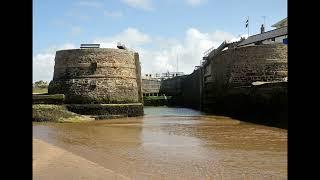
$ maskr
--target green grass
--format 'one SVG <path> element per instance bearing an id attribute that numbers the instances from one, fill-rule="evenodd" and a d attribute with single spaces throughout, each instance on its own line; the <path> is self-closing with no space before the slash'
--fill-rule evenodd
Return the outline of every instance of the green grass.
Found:
<path id="1" fill-rule="evenodd" d="M 34 104 L 36 105 L 32 105 L 33 113 L 33 121 L 42 121 L 61 122 L 81 122 L 94 120 L 94 119 L 87 116 L 80 115 L 72 112 L 68 111 L 64 105 L 51 105 L 45 104 L 47 105 L 41 104 Z"/>
<path id="2" fill-rule="evenodd" d="M 48 89 L 46 88 L 33 88 L 33 93 L 40 94 L 44 94 L 48 93 Z"/>

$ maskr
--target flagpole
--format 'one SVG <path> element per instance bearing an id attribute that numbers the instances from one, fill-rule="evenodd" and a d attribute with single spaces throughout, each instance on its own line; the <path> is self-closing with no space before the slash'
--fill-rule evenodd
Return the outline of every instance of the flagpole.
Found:
<path id="1" fill-rule="evenodd" d="M 248 17 L 248 38 L 249 36 L 249 15 Z"/>

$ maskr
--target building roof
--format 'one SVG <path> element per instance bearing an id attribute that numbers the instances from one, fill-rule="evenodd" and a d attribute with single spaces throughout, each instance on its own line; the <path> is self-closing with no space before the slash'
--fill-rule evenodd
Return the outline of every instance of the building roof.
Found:
<path id="1" fill-rule="evenodd" d="M 264 33 L 251 36 L 250 36 L 246 39 L 237 45 L 239 46 L 243 46 L 249 44 L 250 44 L 261 41 L 273 38 L 278 37 L 285 35 L 287 35 L 287 27 L 284 27 L 276 29 L 269 31 L 268 31 Z"/>
<path id="2" fill-rule="evenodd" d="M 287 26 L 287 18 L 285 18 L 275 24 L 270 27 L 279 28 L 286 26 Z"/>

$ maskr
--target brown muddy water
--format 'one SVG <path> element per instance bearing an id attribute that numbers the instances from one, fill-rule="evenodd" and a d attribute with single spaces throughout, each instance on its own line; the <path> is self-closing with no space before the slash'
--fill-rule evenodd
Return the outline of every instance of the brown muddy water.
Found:
<path id="1" fill-rule="evenodd" d="M 141 117 L 103 120 L 81 123 L 33 123 L 33 138 L 41 140 L 70 152 L 131 179 L 257 179 L 287 179 L 287 130 L 242 122 L 228 117 L 206 115 L 194 110 L 183 108 L 149 107 L 145 107 L 145 116 Z"/>

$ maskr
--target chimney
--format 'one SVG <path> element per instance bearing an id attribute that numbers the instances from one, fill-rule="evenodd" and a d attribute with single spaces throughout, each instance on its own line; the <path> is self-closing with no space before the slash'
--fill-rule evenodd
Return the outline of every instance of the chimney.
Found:
<path id="1" fill-rule="evenodd" d="M 260 30 L 261 30 L 261 34 L 265 32 L 265 29 L 263 24 L 262 23 Z"/>

